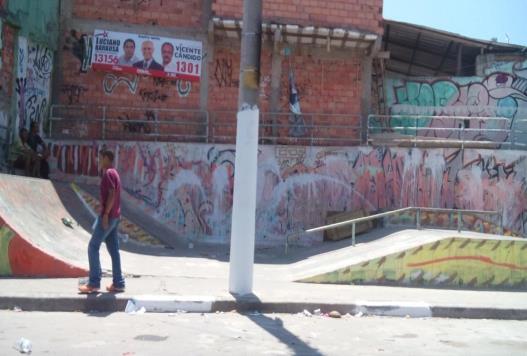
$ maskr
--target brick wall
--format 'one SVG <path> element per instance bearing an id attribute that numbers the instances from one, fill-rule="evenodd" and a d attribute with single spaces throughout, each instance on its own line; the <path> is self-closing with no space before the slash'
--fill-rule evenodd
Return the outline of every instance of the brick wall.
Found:
<path id="1" fill-rule="evenodd" d="M 166 140 L 173 140 L 167 135 L 201 134 L 202 128 L 195 127 L 191 130 L 187 130 L 182 126 L 155 126 L 126 122 L 132 120 L 140 120 L 151 121 L 156 116 L 159 121 L 173 121 L 177 118 L 183 121 L 193 121 L 201 119 L 202 115 L 198 113 L 178 113 L 178 109 L 199 109 L 200 103 L 200 82 L 174 81 L 156 78 L 90 70 L 86 73 L 80 73 L 81 61 L 75 54 L 76 44 L 82 33 L 76 32 L 74 37 L 69 30 L 65 35 L 66 44 L 62 50 L 62 81 L 59 93 L 58 104 L 78 106 L 87 105 L 86 109 L 63 112 L 59 109 L 54 113 L 76 118 L 86 117 L 99 118 L 103 116 L 102 107 L 104 107 L 106 119 L 120 121 L 106 126 L 112 137 L 121 137 L 128 135 L 132 139 L 149 139 L 144 133 L 163 132 L 167 134 Z M 86 138 L 100 137 L 100 125 L 91 124 L 80 128 L 80 132 L 70 131 L 68 135 L 79 135 Z M 61 133 L 61 127 L 55 126 L 55 132 Z"/>
<path id="2" fill-rule="evenodd" d="M 321 0 L 265 0 L 263 3 L 263 13 L 264 19 L 271 21 L 287 21 L 301 25 L 316 25 L 336 27 L 340 26 L 347 27 L 353 27 L 378 33 L 382 33 L 382 0 L 335 0 L 331 1 Z M 243 10 L 243 0 L 214 0 L 213 6 L 213 10 L 216 16 L 241 18 Z"/>
<path id="3" fill-rule="evenodd" d="M 91 31 L 83 33 L 75 26 L 75 20 L 104 20 L 139 25 L 154 26 L 165 28 L 178 28 L 200 29 L 203 4 L 202 0 L 173 1 L 163 0 L 72 0 L 71 27 L 65 29 L 62 38 L 60 87 L 56 91 L 59 95 L 55 102 L 62 105 L 87 105 L 86 109 L 79 110 L 58 108 L 53 113 L 72 118 L 100 118 L 104 107 L 106 120 L 117 120 L 105 124 L 110 136 L 121 137 L 128 135 L 132 139 L 150 139 L 146 134 L 157 132 L 165 133 L 167 140 L 176 139 L 168 135 L 202 134 L 204 128 L 195 126 L 155 125 L 129 122 L 135 120 L 152 121 L 155 115 L 158 121 L 173 122 L 175 117 L 183 121 L 194 121 L 202 119 L 203 113 L 179 113 L 178 109 L 200 109 L 200 82 L 172 81 L 148 77 L 95 71 L 90 69 L 87 73 L 80 73 L 81 62 L 80 57 L 81 44 L 80 39 L 83 34 L 92 35 Z M 66 127 L 61 127 L 57 124 L 54 131 L 59 134 L 66 133 L 67 137 L 78 136 L 85 138 L 101 137 L 101 124 L 83 124 L 71 130 Z M 123 28 L 122 32 L 129 32 L 134 30 Z M 176 32 L 173 37 L 178 37 Z M 125 107 L 131 109 L 119 109 Z"/>
<path id="4" fill-rule="evenodd" d="M 281 95 L 281 103 L 283 111 L 288 109 L 288 78 L 290 67 L 294 72 L 296 85 L 299 92 L 302 110 L 307 113 L 317 113 L 321 112 L 335 114 L 360 113 L 360 76 L 361 72 L 360 57 L 354 56 L 344 59 L 322 59 L 312 55 L 293 55 L 291 59 L 291 67 L 288 60 L 284 59 L 282 66 L 282 81 L 281 86 L 286 93 Z"/>
<path id="5" fill-rule="evenodd" d="M 278 129 L 280 137 L 291 136 L 289 129 L 289 75 L 291 68 L 294 73 L 296 86 L 299 93 L 302 112 L 306 114 L 302 125 L 306 126 L 311 124 L 326 125 L 344 125 L 349 126 L 358 125 L 360 121 L 359 116 L 361 109 L 361 56 L 351 54 L 334 58 L 323 54 L 323 49 L 307 51 L 307 47 L 298 50 L 291 58 L 282 56 L 282 60 L 278 108 L 272 109 L 270 103 L 272 92 L 271 84 L 272 62 L 272 52 L 269 43 L 264 43 L 261 56 L 260 97 L 259 105 L 261 113 L 266 113 L 263 121 L 268 124 L 277 123 L 283 127 Z M 237 107 L 240 64 L 239 44 L 228 42 L 217 42 L 214 54 L 214 60 L 209 69 L 209 91 L 208 110 L 212 112 L 213 121 L 217 124 L 213 133 L 220 138 L 220 142 L 232 142 L 228 140 L 221 140 L 222 136 L 234 136 L 235 112 Z M 326 127 L 317 132 L 320 136 L 348 138 L 360 134 L 353 130 L 340 127 Z M 269 115 L 271 111 L 285 113 L 281 115 Z M 267 128 L 265 135 L 271 135 L 272 130 Z"/>
<path id="6" fill-rule="evenodd" d="M 200 25 L 203 5 L 202 0 L 125 0 L 75 0 L 73 6 L 73 16 L 78 18 L 106 20 L 136 24 L 145 24 L 170 27 L 195 27 Z"/>

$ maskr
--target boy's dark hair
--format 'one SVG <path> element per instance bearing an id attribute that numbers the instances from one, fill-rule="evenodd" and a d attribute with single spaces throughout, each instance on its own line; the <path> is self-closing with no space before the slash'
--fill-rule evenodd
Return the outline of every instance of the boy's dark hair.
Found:
<path id="1" fill-rule="evenodd" d="M 114 160 L 114 154 L 111 150 L 105 149 L 103 149 L 100 154 L 101 154 L 102 157 L 107 157 L 112 163 Z"/>

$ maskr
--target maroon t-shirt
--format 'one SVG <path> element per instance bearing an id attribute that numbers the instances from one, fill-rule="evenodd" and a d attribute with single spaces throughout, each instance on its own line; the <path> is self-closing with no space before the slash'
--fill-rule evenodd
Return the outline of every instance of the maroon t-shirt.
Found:
<path id="1" fill-rule="evenodd" d="M 100 186 L 100 195 L 102 208 L 101 215 L 106 211 L 106 202 L 107 202 L 110 190 L 114 190 L 114 201 L 111 209 L 109 215 L 110 218 L 116 218 L 120 217 L 121 212 L 120 205 L 120 193 L 121 187 L 120 178 L 118 172 L 113 168 L 108 168 L 103 174 Z"/>

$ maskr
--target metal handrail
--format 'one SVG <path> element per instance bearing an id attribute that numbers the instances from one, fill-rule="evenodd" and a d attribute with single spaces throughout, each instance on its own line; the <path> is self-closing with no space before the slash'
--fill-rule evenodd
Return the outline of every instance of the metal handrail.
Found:
<path id="1" fill-rule="evenodd" d="M 441 208 L 419 207 L 407 207 L 367 216 L 358 218 L 351 219 L 339 222 L 308 229 L 296 232 L 286 235 L 285 244 L 285 253 L 288 253 L 290 242 L 290 238 L 294 236 L 299 236 L 302 234 L 306 234 L 323 231 L 345 226 L 352 225 L 352 246 L 356 246 L 355 231 L 356 224 L 402 213 L 412 211 L 416 211 L 416 228 L 421 230 L 421 212 L 448 213 L 457 213 L 457 231 L 461 233 L 462 225 L 462 218 L 463 214 L 499 215 L 499 233 L 503 235 L 503 214 L 498 211 L 487 211 L 479 210 L 457 209 Z"/>
<path id="2" fill-rule="evenodd" d="M 68 105 L 52 105 L 50 112 L 50 124 L 48 128 L 49 137 L 53 138 L 55 123 L 71 121 L 73 126 L 79 123 L 87 125 L 94 124 L 97 134 L 104 140 L 109 138 L 116 127 L 111 124 L 122 123 L 152 125 L 153 132 L 145 133 L 141 131 L 141 137 L 150 140 L 155 140 L 159 137 L 169 137 L 173 138 L 182 137 L 208 142 L 234 141 L 235 137 L 236 121 L 236 111 L 219 111 L 209 112 L 205 110 L 188 109 L 174 109 L 110 106 Z M 359 114 L 302 113 L 303 121 L 299 125 L 287 122 L 292 113 L 286 112 L 261 112 L 259 125 L 260 133 L 259 138 L 261 144 L 284 142 L 288 144 L 304 144 L 353 145 L 360 144 L 362 127 Z M 185 135 L 177 133 L 159 132 L 159 125 L 186 126 L 202 126 L 203 130 L 196 134 Z M 146 112 L 152 112 L 152 119 L 139 119 L 129 118 L 122 120 L 114 117 L 130 113 Z M 178 114 L 198 114 L 203 117 L 177 119 Z M 297 127 L 303 129 L 302 134 L 297 135 L 283 131 Z M 174 113 L 175 118 L 171 120 L 164 120 L 164 113 Z M 343 133 L 341 136 L 332 134 L 329 130 L 336 130 Z M 68 129 L 76 130 L 74 126 Z"/>
<path id="3" fill-rule="evenodd" d="M 369 116 L 373 117 L 382 118 L 409 118 L 407 117 L 422 119 L 447 119 L 470 120 L 502 120 L 511 121 L 511 119 L 506 117 L 502 117 L 468 116 L 450 116 L 430 115 L 410 114 L 406 115 L 404 114 L 388 115 L 384 115 L 370 114 Z"/>
<path id="4" fill-rule="evenodd" d="M 261 144 L 274 144 L 280 141 L 287 141 L 288 144 L 297 144 L 303 142 L 310 145 L 327 143 L 328 144 L 350 145 L 361 144 L 361 139 L 362 125 L 359 114 L 308 113 L 301 113 L 304 122 L 298 126 L 305 130 L 305 134 L 301 135 L 294 135 L 288 134 L 284 135 L 283 130 L 293 128 L 297 125 L 293 123 L 285 122 L 292 114 L 289 112 L 261 112 L 259 127 L 260 131 L 259 140 Z M 235 134 L 227 133 L 222 135 L 219 131 L 223 128 L 236 128 L 236 122 L 217 120 L 217 118 L 227 115 L 236 116 L 236 112 L 230 111 L 213 111 L 211 114 L 211 123 L 212 133 L 211 142 L 226 141 L 235 139 Z M 326 135 L 320 133 L 331 129 L 355 131 L 355 135 L 344 135 L 341 137 L 334 137 L 330 134 Z M 340 119 L 340 123 L 328 124 L 330 123 L 317 123 L 317 118 L 334 119 Z M 347 119 L 351 119 L 357 124 L 343 124 L 342 121 L 350 121 Z"/>
<path id="5" fill-rule="evenodd" d="M 48 132 L 49 137 L 52 137 L 54 122 L 71 121 L 86 123 L 101 123 L 101 139 L 105 140 L 112 131 L 108 131 L 108 124 L 116 123 L 121 124 L 144 124 L 153 125 L 155 133 L 147 133 L 141 132 L 141 137 L 153 137 L 156 141 L 158 137 L 180 137 L 200 139 L 208 143 L 209 131 L 209 114 L 207 110 L 191 109 L 173 109 L 145 107 L 104 106 L 74 105 L 52 105 L 50 112 L 50 122 Z M 159 125 L 167 125 L 179 127 L 202 126 L 204 134 L 177 134 L 163 133 L 159 132 Z M 125 119 L 107 118 L 108 114 L 114 112 L 122 113 L 135 112 L 148 112 L 152 112 L 153 120 L 135 119 L 129 118 Z M 192 121 L 188 119 L 178 120 L 171 119 L 169 120 L 159 118 L 160 115 L 165 113 L 178 114 L 197 114 L 201 116 L 198 120 Z M 94 117 L 79 117 L 67 118 L 63 117 L 57 113 L 57 109 L 62 109 L 81 113 L 89 109 Z M 126 134 L 128 136 L 133 135 L 134 131 Z"/>
<path id="6" fill-rule="evenodd" d="M 366 144 L 368 145 L 372 142 L 371 135 L 375 131 L 379 131 L 384 132 L 388 129 L 396 133 L 405 129 L 404 135 L 409 135 L 408 143 L 412 143 L 416 146 L 420 137 L 425 144 L 428 138 L 442 139 L 447 143 L 461 143 L 462 148 L 469 144 L 482 144 L 482 142 L 477 140 L 467 139 L 467 133 L 490 133 L 497 134 L 501 133 L 505 135 L 504 140 L 491 138 L 483 142 L 487 144 L 492 143 L 510 148 L 519 148 L 526 147 L 527 143 L 519 142 L 518 138 L 521 134 L 527 136 L 527 131 L 523 131 L 516 127 L 512 127 L 512 119 L 505 117 L 456 116 L 418 115 L 406 115 L 402 114 L 394 115 L 376 115 L 370 114 L 367 119 Z M 465 121 L 485 121 L 504 122 L 504 128 L 475 128 L 465 127 Z M 455 122 L 459 122 L 460 127 L 439 127 L 421 126 L 419 123 L 423 120 L 439 120 Z M 424 131 L 433 132 L 451 132 L 454 137 L 430 137 L 419 133 Z M 414 123 L 407 126 L 391 126 L 385 123 L 395 119 L 405 119 Z M 384 120 L 384 124 L 376 125 L 372 125 L 372 119 Z M 514 120 L 516 126 L 527 120 L 519 118 Z M 401 142 L 402 137 L 392 138 L 392 143 Z M 379 137 L 386 145 L 386 139 L 390 140 L 390 136 L 385 138 Z"/>

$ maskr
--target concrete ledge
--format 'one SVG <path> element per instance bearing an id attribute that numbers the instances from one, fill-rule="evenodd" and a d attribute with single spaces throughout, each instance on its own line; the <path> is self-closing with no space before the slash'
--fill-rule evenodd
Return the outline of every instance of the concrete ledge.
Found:
<path id="1" fill-rule="evenodd" d="M 122 298 L 108 294 L 93 295 L 85 296 L 80 295 L 76 296 L 49 296 L 45 297 L 37 296 L 4 296 L 0 297 L 0 309 L 11 309 L 18 307 L 25 311 L 67 312 L 90 312 L 94 311 L 103 312 L 109 312 L 124 311 L 128 298 Z"/>
<path id="2" fill-rule="evenodd" d="M 252 296 L 236 298 L 216 298 L 208 296 L 171 296 L 163 295 L 141 296 L 130 298 L 118 295 L 104 294 L 85 296 L 81 295 L 75 296 L 0 296 L 0 309 L 12 309 L 18 307 L 25 311 L 68 312 L 124 312 L 128 301 L 134 300 L 138 307 L 145 307 L 147 312 L 175 312 L 179 310 L 190 312 L 229 312 L 234 310 L 241 313 L 257 311 L 263 313 L 300 313 L 306 310 L 313 311 L 318 308 L 324 313 L 335 310 L 343 314 L 349 313 L 355 316 L 358 312 L 365 316 L 386 316 L 419 318 L 430 317 L 479 319 L 527 320 L 527 309 L 509 309 L 490 307 L 486 308 L 476 307 L 430 305 L 426 303 L 357 301 L 350 303 L 329 303 L 278 301 L 262 301 Z"/>
<path id="3" fill-rule="evenodd" d="M 166 312 L 176 312 L 181 310 L 183 311 L 190 312 L 211 313 L 215 298 L 210 296 L 181 296 L 159 295 L 141 295 L 128 300 L 127 309 L 129 305 L 132 310 L 137 310 L 143 308 L 149 312 L 157 312 L 161 313 Z"/>

